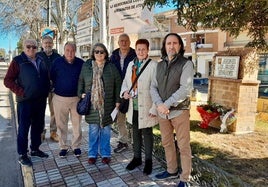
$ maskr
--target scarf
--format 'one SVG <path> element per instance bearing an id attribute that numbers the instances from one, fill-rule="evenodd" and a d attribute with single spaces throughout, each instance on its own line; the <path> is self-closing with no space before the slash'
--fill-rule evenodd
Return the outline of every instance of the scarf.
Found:
<path id="1" fill-rule="evenodd" d="M 140 68 L 142 64 L 142 60 L 141 63 L 137 58 L 134 60 L 134 64 L 132 68 L 132 78 L 131 76 L 132 83 L 134 82 L 139 72 Z M 138 84 L 138 80 L 133 87 L 133 91 L 135 92 L 137 88 Z"/>
<path id="2" fill-rule="evenodd" d="M 104 88 L 102 78 L 104 63 L 102 66 L 98 66 L 96 62 L 94 61 L 92 61 L 93 73 L 93 78 L 91 94 L 91 102 L 94 109 L 95 110 L 99 110 L 100 118 L 100 124 L 102 124 L 102 119 L 104 112 Z"/>

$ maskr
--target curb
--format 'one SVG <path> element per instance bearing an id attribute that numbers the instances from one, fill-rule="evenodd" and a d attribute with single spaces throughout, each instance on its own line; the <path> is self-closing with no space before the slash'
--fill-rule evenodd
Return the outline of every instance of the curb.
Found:
<path id="1" fill-rule="evenodd" d="M 23 166 L 19 165 L 21 166 L 21 170 L 23 179 L 24 186 L 27 187 L 34 187 L 34 179 L 33 168 L 28 166 Z M 14 120 L 14 122 L 16 126 L 16 135 L 18 132 L 18 123 L 17 118 L 16 107 L 15 100 L 16 102 L 15 95 L 15 94 L 10 92 L 10 99 L 12 115 Z"/>

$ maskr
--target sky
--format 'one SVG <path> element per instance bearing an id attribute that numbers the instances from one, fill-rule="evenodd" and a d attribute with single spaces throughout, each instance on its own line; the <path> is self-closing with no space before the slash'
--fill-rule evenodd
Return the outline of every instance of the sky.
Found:
<path id="1" fill-rule="evenodd" d="M 17 48 L 17 43 L 19 40 L 19 38 L 14 34 L 10 34 L 9 36 L 5 34 L 4 35 L 0 33 L 0 48 L 4 48 L 6 50 L 6 54 L 8 54 L 9 48 L 9 44 L 11 48 L 11 51 L 15 50 L 16 46 Z"/>
<path id="2" fill-rule="evenodd" d="M 6 51 L 7 54 L 9 50 L 9 44 L 12 52 L 13 51 L 15 50 L 17 46 L 17 42 L 19 41 L 19 37 L 11 33 L 10 33 L 8 37 L 8 35 L 4 35 L 0 33 L 0 48 L 4 48 Z M 170 10 L 172 10 L 175 8 L 172 6 L 165 6 L 163 7 L 157 7 L 154 9 L 154 13 L 158 13 Z"/>

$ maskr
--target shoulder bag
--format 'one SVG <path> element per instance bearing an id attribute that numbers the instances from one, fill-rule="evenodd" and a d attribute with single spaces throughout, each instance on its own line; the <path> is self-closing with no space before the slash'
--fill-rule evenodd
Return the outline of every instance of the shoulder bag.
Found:
<path id="1" fill-rule="evenodd" d="M 124 114 L 127 113 L 129 106 L 129 99 L 126 99 L 122 98 L 119 108 L 119 111 Z M 132 85 L 129 91 L 127 92 L 130 93 L 138 79 L 141 74 L 146 67 L 149 63 L 151 60 L 152 59 L 148 59 L 148 60 L 142 68 L 140 72 L 138 74 L 136 78 L 132 84 Z"/>

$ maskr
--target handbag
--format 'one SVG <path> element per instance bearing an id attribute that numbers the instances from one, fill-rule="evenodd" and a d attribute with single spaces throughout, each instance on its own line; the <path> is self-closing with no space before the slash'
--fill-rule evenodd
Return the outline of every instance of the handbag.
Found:
<path id="1" fill-rule="evenodd" d="M 81 115 L 88 115 L 90 111 L 91 103 L 91 92 L 87 92 L 85 97 L 80 99 L 78 103 L 77 104 L 77 113 Z"/>
<path id="2" fill-rule="evenodd" d="M 121 101 L 119 108 L 119 110 L 121 113 L 126 114 L 128 110 L 129 106 L 129 99 L 126 99 L 122 98 Z M 130 89 L 128 92 L 129 93 L 130 93 L 138 79 L 141 74 L 146 67 L 149 63 L 151 60 L 152 59 L 148 59 L 148 60 L 142 68 L 140 72 L 138 74 L 135 80 L 134 80 Z"/>

